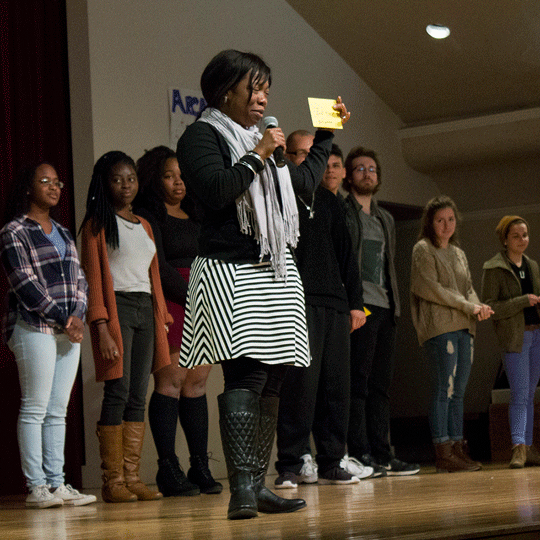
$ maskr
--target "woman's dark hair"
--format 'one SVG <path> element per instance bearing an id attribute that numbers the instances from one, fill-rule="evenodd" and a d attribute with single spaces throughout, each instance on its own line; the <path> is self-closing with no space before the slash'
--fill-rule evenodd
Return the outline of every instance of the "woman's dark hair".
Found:
<path id="1" fill-rule="evenodd" d="M 223 104 L 224 98 L 228 91 L 236 87 L 248 72 L 250 73 L 250 80 L 248 88 L 252 90 L 256 86 L 267 82 L 271 86 L 271 71 L 268 65 L 257 55 L 230 49 L 218 53 L 208 64 L 202 74 L 200 85 L 202 92 L 208 107 L 220 108 Z"/>
<path id="2" fill-rule="evenodd" d="M 88 193 L 86 205 L 86 213 L 81 228 L 81 230 L 88 220 L 92 220 L 91 228 L 92 234 L 96 236 L 104 229 L 106 242 L 111 248 L 116 249 L 119 245 L 119 237 L 115 209 L 111 199 L 109 184 L 110 174 L 113 167 L 120 163 L 130 166 L 136 171 L 136 165 L 132 158 L 120 151 L 112 151 L 105 154 L 99 158 L 94 167 Z"/>
<path id="3" fill-rule="evenodd" d="M 352 149 L 347 156 L 345 160 L 346 176 L 342 184 L 343 189 L 350 192 L 352 188 L 353 162 L 357 157 L 367 157 L 376 162 L 377 178 L 378 183 L 373 192 L 374 195 L 380 188 L 382 176 L 380 163 L 378 159 L 377 154 L 373 151 L 360 146 L 359 146 Z"/>
<path id="4" fill-rule="evenodd" d="M 438 240 L 433 225 L 435 215 L 438 211 L 446 208 L 450 208 L 453 210 L 456 220 L 456 228 L 454 233 L 448 242 L 457 246 L 459 245 L 457 225 L 460 219 L 460 216 L 456 205 L 452 199 L 445 195 L 440 195 L 430 200 L 425 206 L 421 220 L 421 226 L 418 240 L 425 238 L 431 242 L 433 246 L 438 247 Z"/>
<path id="5" fill-rule="evenodd" d="M 135 199 L 134 204 L 134 208 L 144 208 L 154 215 L 159 222 L 163 222 L 166 219 L 167 213 L 166 207 L 164 202 L 165 196 L 162 179 L 166 162 L 172 158 L 176 159 L 176 155 L 174 151 L 165 146 L 161 145 L 147 151 L 137 162 L 137 170 L 139 182 L 139 191 Z M 188 192 L 186 187 L 186 194 L 181 204 L 182 208 L 191 218 L 195 218 L 194 213 L 194 204 Z"/>
<path id="6" fill-rule="evenodd" d="M 48 165 L 56 169 L 52 164 L 46 161 L 40 161 L 38 162 L 30 163 L 20 168 L 17 172 L 10 187 L 9 194 L 6 201 L 3 224 L 7 223 L 19 216 L 26 214 L 30 209 L 32 194 L 34 188 L 33 183 L 37 169 L 42 165 Z"/>

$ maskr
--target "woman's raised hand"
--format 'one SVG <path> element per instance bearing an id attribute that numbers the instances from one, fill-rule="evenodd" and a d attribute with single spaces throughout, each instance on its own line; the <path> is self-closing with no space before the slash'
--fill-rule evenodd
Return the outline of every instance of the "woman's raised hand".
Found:
<path id="1" fill-rule="evenodd" d="M 342 124 L 343 125 L 348 122 L 349 118 L 350 120 L 351 113 L 347 111 L 347 109 L 345 105 L 342 101 L 341 95 L 340 97 L 339 95 L 333 108 L 340 113 L 341 120 Z"/>
<path id="2" fill-rule="evenodd" d="M 342 125 L 344 125 L 350 119 L 351 113 L 347 111 L 346 107 L 342 100 L 341 96 L 338 96 L 336 102 L 333 106 L 334 110 L 338 111 L 340 116 Z M 334 132 L 335 130 L 331 128 L 317 128 L 326 131 Z"/>

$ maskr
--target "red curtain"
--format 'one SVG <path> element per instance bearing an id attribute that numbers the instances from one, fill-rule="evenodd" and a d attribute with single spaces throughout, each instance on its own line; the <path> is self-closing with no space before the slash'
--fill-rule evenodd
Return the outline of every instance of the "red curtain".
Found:
<path id="1" fill-rule="evenodd" d="M 56 217 L 74 233 L 74 198 L 71 147 L 66 15 L 65 0 L 0 0 L 0 52 L 2 107 L 0 118 L 0 223 L 3 223 L 6 197 L 16 172 L 24 164 L 42 160 L 52 163 L 65 185 Z M 7 346 L 3 342 L 0 346 L 0 391 L 2 410 L 0 417 L 0 435 L 3 439 L 0 448 L 0 495 L 24 492 L 24 479 L 21 472 L 16 437 L 16 426 L 20 397 L 16 365 Z M 79 374 L 69 407 L 66 447 L 66 477 L 68 482 L 80 487 L 84 444 L 83 438 L 81 378 Z M 5 277 L 2 271 L 0 285 L 3 316 L 7 289 Z"/>

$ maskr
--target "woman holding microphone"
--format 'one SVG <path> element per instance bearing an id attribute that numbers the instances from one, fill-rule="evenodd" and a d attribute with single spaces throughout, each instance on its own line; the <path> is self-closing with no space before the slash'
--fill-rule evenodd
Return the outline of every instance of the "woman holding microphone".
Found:
<path id="1" fill-rule="evenodd" d="M 276 426 L 280 388 L 287 365 L 308 366 L 310 361 L 302 284 L 291 251 L 298 239 L 298 215 L 295 192 L 309 199 L 323 175 L 333 139 L 331 131 L 318 130 L 310 153 L 302 165 L 277 167 L 272 155 L 276 148 L 285 146 L 285 138 L 280 128 L 270 128 L 261 133 L 256 126 L 262 118 L 267 105 L 271 76 L 270 68 L 256 55 L 228 49 L 213 57 L 201 76 L 201 89 L 208 105 L 197 122 L 188 127 L 178 143 L 177 154 L 180 168 L 188 189 L 202 208 L 199 254 L 192 265 L 186 307 L 186 316 L 180 359 L 181 366 L 191 367 L 221 362 L 224 375 L 225 391 L 218 397 L 222 443 L 227 465 L 231 495 L 228 513 L 229 520 L 255 517 L 258 511 L 268 513 L 292 512 L 306 506 L 302 499 L 283 499 L 270 492 L 264 484 Z M 350 115 L 339 98 L 335 107 L 345 124 Z"/>

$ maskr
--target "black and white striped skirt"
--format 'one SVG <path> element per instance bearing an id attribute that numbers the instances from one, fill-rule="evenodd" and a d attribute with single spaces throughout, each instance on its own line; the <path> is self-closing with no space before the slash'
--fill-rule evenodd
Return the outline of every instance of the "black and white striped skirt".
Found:
<path id="1" fill-rule="evenodd" d="M 244 356 L 269 364 L 288 364 L 307 367 L 311 361 L 306 321 L 304 293 L 302 283 L 292 255 L 287 252 L 287 282 L 274 280 L 274 272 L 269 265 L 237 264 L 197 257 L 192 264 L 189 282 L 180 359 L 180 365 L 189 368 Z"/>

